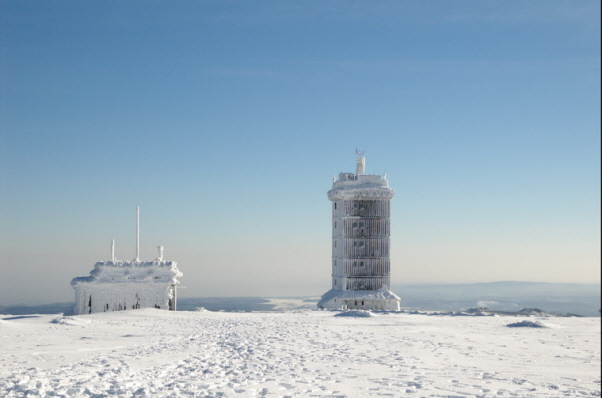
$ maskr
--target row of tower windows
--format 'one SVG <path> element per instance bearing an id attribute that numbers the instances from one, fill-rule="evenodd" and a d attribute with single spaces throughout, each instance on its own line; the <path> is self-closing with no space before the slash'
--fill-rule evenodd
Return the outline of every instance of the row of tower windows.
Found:
<path id="1" fill-rule="evenodd" d="M 333 209 L 337 214 L 350 216 L 371 217 L 389 217 L 390 213 L 390 208 L 388 200 L 351 200 L 347 201 L 342 201 L 343 208 L 337 205 L 340 203 L 334 202 Z"/>
<path id="2" fill-rule="evenodd" d="M 386 285 L 382 282 L 386 282 L 381 278 L 373 278 L 370 280 L 347 280 L 347 290 L 359 291 L 368 290 L 378 290 Z M 337 280 L 335 277 L 334 281 L 334 285 L 337 286 Z"/>
<path id="3" fill-rule="evenodd" d="M 363 291 L 364 290 L 378 290 L 382 288 L 386 285 L 388 285 L 388 278 L 379 277 L 373 278 L 348 278 L 346 285 L 347 290 Z"/>
<path id="4" fill-rule="evenodd" d="M 348 265 L 352 265 L 357 268 L 357 266 L 362 267 L 366 265 L 366 262 L 369 262 L 371 264 L 386 264 L 388 265 L 389 263 L 388 259 L 379 258 L 375 258 L 373 259 L 366 259 L 365 261 L 361 260 L 356 260 L 351 262 L 351 260 L 349 259 L 342 259 L 343 264 L 347 263 Z M 336 267 L 337 263 L 337 259 L 334 259 L 334 264 Z"/>
<path id="5" fill-rule="evenodd" d="M 390 236 L 390 223 L 388 218 L 381 217 L 379 218 L 368 218 L 361 221 L 346 219 L 338 220 L 333 220 L 333 237 L 386 237 Z"/>
<path id="6" fill-rule="evenodd" d="M 356 267 L 364 267 L 365 265 L 364 261 L 353 261 L 353 266 Z M 334 264 L 336 267 L 337 263 L 337 260 L 334 260 Z"/>
<path id="7" fill-rule="evenodd" d="M 337 268 L 337 274 L 349 277 L 388 277 L 390 274 L 390 265 L 387 263 L 378 263 L 368 262 L 360 264 L 354 262 L 354 264 L 342 264 L 342 266 Z"/>
<path id="8" fill-rule="evenodd" d="M 338 245 L 338 239 L 333 240 L 333 250 L 336 250 L 334 257 L 346 257 L 350 258 L 357 257 L 381 257 L 389 255 L 389 238 L 362 238 L 361 240 L 357 239 L 345 239 L 341 241 L 341 245 Z"/>
<path id="9" fill-rule="evenodd" d="M 357 228 L 359 226 L 360 228 L 364 228 L 365 226 L 365 222 L 353 222 L 352 225 L 353 228 Z M 337 228 L 337 223 L 335 220 L 334 224 L 334 228 Z"/>
<path id="10" fill-rule="evenodd" d="M 334 247 L 337 247 L 337 241 L 340 240 L 344 242 L 348 242 L 353 241 L 353 247 L 362 247 L 369 242 L 377 242 L 381 243 L 390 241 L 388 236 L 376 236 L 378 237 L 370 236 L 357 236 L 355 237 L 342 237 L 336 238 L 332 240 Z"/>

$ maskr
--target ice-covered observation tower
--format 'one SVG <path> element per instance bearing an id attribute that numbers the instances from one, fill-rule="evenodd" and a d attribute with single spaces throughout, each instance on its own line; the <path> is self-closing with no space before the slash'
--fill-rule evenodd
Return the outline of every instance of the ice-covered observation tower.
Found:
<path id="1" fill-rule="evenodd" d="M 139 210 L 138 208 L 136 227 L 136 256 L 134 260 L 128 261 L 116 261 L 115 256 L 115 250 L 114 239 L 111 244 L 111 260 L 96 263 L 89 277 L 76 277 L 70 282 L 75 291 L 75 303 L 74 310 L 75 314 L 84 314 L 145 308 L 176 310 L 176 286 L 180 282 L 176 279 L 182 275 L 174 261 L 164 261 L 163 256 L 163 246 L 158 246 L 158 257 L 153 261 L 140 261 L 139 254 Z"/>
<path id="2" fill-rule="evenodd" d="M 362 151 L 357 154 L 356 173 L 340 173 L 338 179 L 333 182 L 333 188 L 327 193 L 332 205 L 332 289 L 324 294 L 318 304 L 319 309 L 358 309 L 395 311 L 400 309 L 400 298 L 389 290 L 390 284 L 390 201 L 395 193 L 388 185 L 386 176 L 365 174 L 365 158 Z"/>

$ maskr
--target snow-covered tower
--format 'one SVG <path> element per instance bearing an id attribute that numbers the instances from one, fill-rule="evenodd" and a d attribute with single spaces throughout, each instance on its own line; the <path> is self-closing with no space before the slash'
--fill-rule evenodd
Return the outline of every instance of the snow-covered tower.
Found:
<path id="1" fill-rule="evenodd" d="M 140 261 L 139 256 L 139 208 L 137 212 L 136 235 L 136 258 L 131 261 L 119 261 L 115 260 L 114 240 L 111 245 L 111 260 L 96 263 L 94 268 L 88 277 L 76 277 L 70 282 L 75 291 L 75 314 L 84 314 L 145 308 L 176 310 L 176 286 L 180 282 L 176 279 L 182 275 L 174 261 L 164 261 L 163 256 L 163 246 L 158 246 L 158 257 L 153 261 Z"/>
<path id="2" fill-rule="evenodd" d="M 338 179 L 334 181 L 332 189 L 327 193 L 332 205 L 332 289 L 324 294 L 318 304 L 318 308 L 327 309 L 356 309 L 396 311 L 400 309 L 400 298 L 389 290 L 390 284 L 390 257 L 389 253 L 390 233 L 390 201 L 395 193 L 388 185 L 386 176 L 365 174 L 365 158 L 362 152 L 357 152 L 356 173 L 340 173 Z"/>

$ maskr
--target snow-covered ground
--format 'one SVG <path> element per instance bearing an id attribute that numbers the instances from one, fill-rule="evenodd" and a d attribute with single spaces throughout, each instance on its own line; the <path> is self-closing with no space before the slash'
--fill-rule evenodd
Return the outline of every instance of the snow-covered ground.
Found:
<path id="1" fill-rule="evenodd" d="M 347 313 L 320 311 L 274 312 L 267 313 L 174 312 L 151 309 L 64 317 L 60 315 L 3 316 L 0 321 L 0 397 L 51 396 L 232 397 L 322 397 L 326 396 L 349 397 L 393 396 L 426 397 L 556 397 L 600 396 L 600 318 L 530 318 L 479 316 L 436 316 L 402 313 L 355 313 L 368 316 L 339 316 Z M 530 321 L 513 327 L 507 325 Z"/>

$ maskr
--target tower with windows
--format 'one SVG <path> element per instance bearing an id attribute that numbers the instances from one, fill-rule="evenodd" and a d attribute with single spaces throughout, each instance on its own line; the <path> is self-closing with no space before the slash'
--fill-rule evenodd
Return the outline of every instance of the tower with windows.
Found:
<path id="1" fill-rule="evenodd" d="M 332 289 L 324 294 L 318 304 L 318 308 L 329 309 L 355 309 L 395 311 L 400 309 L 400 298 L 390 291 L 390 257 L 389 253 L 390 237 L 390 201 L 394 195 L 394 190 L 389 188 L 386 176 L 365 174 L 365 158 L 363 152 L 358 152 L 356 164 L 356 173 L 340 173 L 327 196 L 332 203 Z"/>

